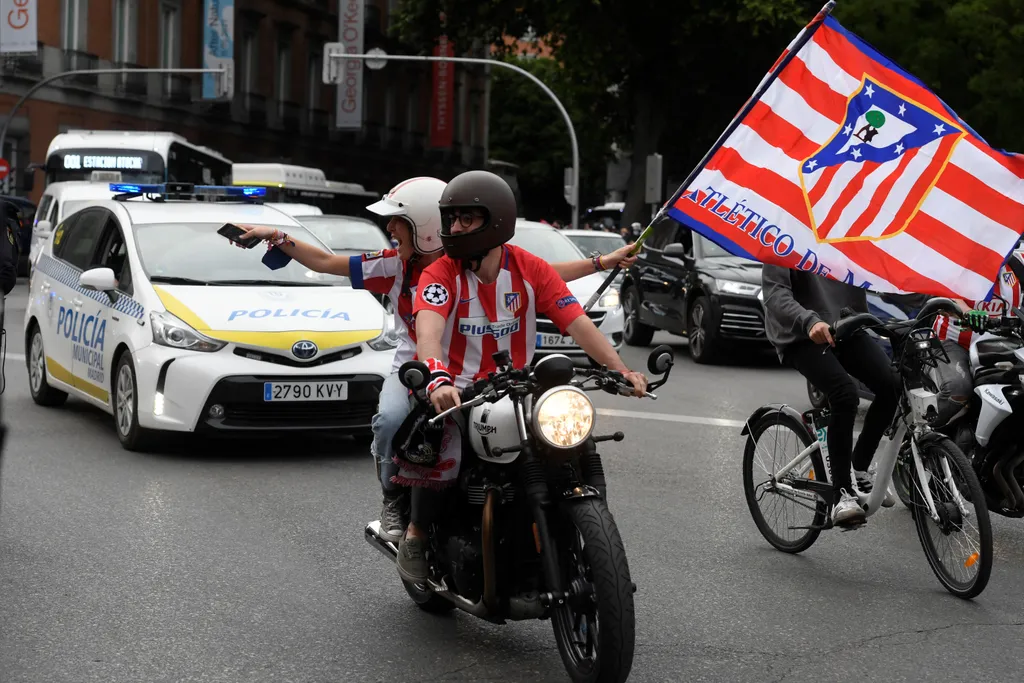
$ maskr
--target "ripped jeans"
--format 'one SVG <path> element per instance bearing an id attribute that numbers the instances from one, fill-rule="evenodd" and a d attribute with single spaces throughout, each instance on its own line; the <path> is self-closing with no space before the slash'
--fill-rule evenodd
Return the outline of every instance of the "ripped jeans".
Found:
<path id="1" fill-rule="evenodd" d="M 372 420 L 373 441 L 371 447 L 371 453 L 377 461 L 382 490 L 389 492 L 396 492 L 403 488 L 391 481 L 392 477 L 398 474 L 398 465 L 393 461 L 392 441 L 398 429 L 411 411 L 409 393 L 401 383 L 398 374 L 394 372 L 385 379 L 379 397 L 378 410 Z"/>

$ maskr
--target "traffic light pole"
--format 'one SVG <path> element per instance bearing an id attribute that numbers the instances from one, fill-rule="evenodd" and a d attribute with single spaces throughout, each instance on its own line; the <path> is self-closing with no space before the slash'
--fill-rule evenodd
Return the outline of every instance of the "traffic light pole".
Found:
<path id="1" fill-rule="evenodd" d="M 331 60 L 357 60 L 379 62 L 390 60 L 416 62 L 448 62 L 497 66 L 509 69 L 526 77 L 539 86 L 555 104 L 567 125 L 571 143 L 573 175 L 573 181 L 571 193 L 572 219 L 572 228 L 578 228 L 579 216 L 579 192 L 580 166 L 578 142 L 573 124 L 566 109 L 552 90 L 541 80 L 528 71 L 516 65 L 503 61 L 481 58 L 414 55 L 391 55 L 380 51 L 368 53 L 348 53 L 340 43 L 325 45 L 325 83 L 337 83 L 336 78 L 327 78 L 327 73 L 334 73 L 329 67 Z M 378 68 L 382 68 L 385 64 L 381 64 Z"/>
<path id="2" fill-rule="evenodd" d="M 33 94 L 43 87 L 55 81 L 72 76 L 83 75 L 144 73 L 179 74 L 217 74 L 223 77 L 227 74 L 227 69 L 222 68 L 106 68 L 102 69 L 73 70 L 52 75 L 33 85 L 15 104 L 8 114 L 0 131 L 0 156 L 3 151 L 8 128 L 16 113 Z M 223 81 L 221 81 L 222 90 L 224 90 Z"/>

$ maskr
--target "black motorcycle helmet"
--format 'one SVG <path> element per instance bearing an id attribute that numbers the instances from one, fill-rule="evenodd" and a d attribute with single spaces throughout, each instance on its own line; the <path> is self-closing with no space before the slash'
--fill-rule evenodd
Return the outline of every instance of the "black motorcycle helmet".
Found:
<path id="1" fill-rule="evenodd" d="M 490 250 L 507 242 L 514 236 L 517 213 L 517 204 L 511 187 L 500 177 L 487 171 L 473 170 L 461 174 L 452 179 L 444 189 L 439 205 L 442 221 L 440 236 L 445 254 L 454 259 L 469 262 L 474 270 Z M 484 217 L 483 225 L 474 231 L 453 234 L 451 230 L 453 222 L 460 211 L 473 209 L 481 211 Z"/>

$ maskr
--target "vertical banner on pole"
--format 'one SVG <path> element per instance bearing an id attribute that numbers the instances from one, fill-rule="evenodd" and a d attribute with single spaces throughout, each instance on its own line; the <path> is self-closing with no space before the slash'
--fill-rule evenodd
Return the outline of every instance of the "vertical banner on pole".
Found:
<path id="1" fill-rule="evenodd" d="M 38 49 L 37 18 L 37 0 L 0 0 L 0 53 L 36 53 Z"/>
<path id="2" fill-rule="evenodd" d="M 361 129 L 363 124 L 363 72 L 364 66 L 362 60 L 349 59 L 343 61 L 343 75 L 338 85 L 336 107 L 336 129 Z M 338 40 L 348 54 L 364 54 L 364 14 L 365 0 L 339 0 L 339 19 Z"/>
<path id="3" fill-rule="evenodd" d="M 224 82 L 218 74 L 203 74 L 202 83 L 202 99 L 232 98 L 234 90 L 234 0 L 205 0 L 204 31 L 203 68 L 225 68 Z"/>
<path id="4" fill-rule="evenodd" d="M 453 62 L 433 62 L 433 69 L 430 142 L 431 148 L 450 148 L 453 142 L 454 112 L 454 75 L 455 66 Z M 453 57 L 454 53 L 453 43 L 443 34 L 432 52 L 434 56 Z"/>

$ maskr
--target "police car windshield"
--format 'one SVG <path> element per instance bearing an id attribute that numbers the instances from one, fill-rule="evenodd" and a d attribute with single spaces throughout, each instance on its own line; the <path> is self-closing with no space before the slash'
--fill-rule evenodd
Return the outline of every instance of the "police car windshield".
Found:
<path id="1" fill-rule="evenodd" d="M 517 226 L 516 231 L 510 243 L 527 251 L 550 263 L 579 260 L 585 258 L 578 248 L 564 235 L 554 229 L 542 229 Z"/>
<path id="2" fill-rule="evenodd" d="M 381 229 L 372 221 L 356 217 L 335 215 L 321 215 L 317 216 L 303 216 L 296 218 L 334 252 L 366 253 L 391 248 L 390 242 Z"/>
<path id="3" fill-rule="evenodd" d="M 162 223 L 158 224 L 135 224 L 134 230 L 140 258 L 144 271 L 149 278 L 169 282 L 173 279 L 218 283 L 230 280 L 232 284 L 257 286 L 262 284 L 306 286 L 349 285 L 350 281 L 344 277 L 315 273 L 293 260 L 280 269 L 272 270 L 261 261 L 268 252 L 264 245 L 257 245 L 250 249 L 241 249 L 216 232 L 224 223 Z M 296 239 L 316 244 L 317 239 L 305 229 L 298 226 L 277 226 Z"/>

